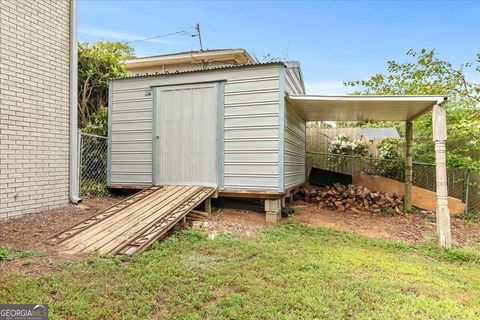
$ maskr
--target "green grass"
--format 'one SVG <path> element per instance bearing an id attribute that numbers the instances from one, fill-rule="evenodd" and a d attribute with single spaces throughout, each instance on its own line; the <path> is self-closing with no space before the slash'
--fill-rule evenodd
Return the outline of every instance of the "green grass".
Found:
<path id="1" fill-rule="evenodd" d="M 31 257 L 38 253 L 33 250 L 15 250 L 13 249 L 9 246 L 0 246 L 0 262 L 3 261 L 9 261 L 14 260 L 20 258 Z"/>
<path id="2" fill-rule="evenodd" d="M 63 271 L 31 278 L 16 273 L 0 276 L 0 302 L 5 303 L 49 303 L 50 319 L 72 318 L 77 319 L 113 318 L 128 319 L 160 318 L 169 319 L 374 319 L 477 319 L 480 315 L 480 254 L 456 248 L 445 252 L 429 245 L 417 246 L 400 242 L 371 240 L 353 234 L 287 223 L 265 231 L 256 239 L 237 239 L 223 234 L 210 241 L 205 234 L 187 230 L 156 244 L 149 250 L 133 258 L 91 257 L 79 263 L 63 265 Z"/>

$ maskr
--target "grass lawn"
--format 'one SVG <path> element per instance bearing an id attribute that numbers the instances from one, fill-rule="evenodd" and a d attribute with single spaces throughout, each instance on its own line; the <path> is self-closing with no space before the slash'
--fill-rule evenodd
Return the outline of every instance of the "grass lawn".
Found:
<path id="1" fill-rule="evenodd" d="M 17 272 L 0 276 L 0 303 L 49 303 L 51 319 L 137 318 L 218 319 L 343 319 L 478 319 L 480 315 L 480 254 L 459 249 L 445 251 L 429 246 L 408 245 L 401 242 L 372 240 L 348 233 L 285 223 L 276 228 L 267 229 L 253 239 L 241 239 L 221 235 L 212 240 L 202 233 L 187 230 L 156 244 L 149 250 L 133 258 L 91 257 L 83 261 L 64 265 L 62 271 L 34 277 L 27 277 Z"/>

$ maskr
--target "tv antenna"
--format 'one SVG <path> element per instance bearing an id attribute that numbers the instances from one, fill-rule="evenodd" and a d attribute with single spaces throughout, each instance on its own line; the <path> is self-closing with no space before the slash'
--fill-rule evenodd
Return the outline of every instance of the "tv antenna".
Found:
<path id="1" fill-rule="evenodd" d="M 202 43 L 201 32 L 199 23 L 197 23 L 195 27 L 195 29 L 197 32 L 198 33 L 191 36 L 194 37 L 198 37 L 199 41 L 200 49 L 200 51 L 203 51 L 203 47 Z"/>

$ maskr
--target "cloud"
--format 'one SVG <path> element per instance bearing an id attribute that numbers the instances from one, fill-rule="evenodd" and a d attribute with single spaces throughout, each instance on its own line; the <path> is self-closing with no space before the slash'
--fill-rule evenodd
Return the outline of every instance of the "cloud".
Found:
<path id="1" fill-rule="evenodd" d="M 79 34 L 84 34 L 82 35 L 90 36 L 103 39 L 118 40 L 127 42 L 129 41 L 142 40 L 147 38 L 150 36 L 145 36 L 128 33 L 114 31 L 110 31 L 101 29 L 93 28 L 86 28 L 80 27 L 78 30 Z M 149 39 L 144 41 L 145 42 L 164 44 L 171 45 L 176 45 L 183 44 L 180 42 L 163 39 Z"/>
<path id="2" fill-rule="evenodd" d="M 311 94 L 340 95 L 347 94 L 352 89 L 347 87 L 343 86 L 343 81 L 337 80 L 331 80 L 329 81 L 315 81 L 311 82 L 307 81 L 305 84 L 307 94 Z"/>

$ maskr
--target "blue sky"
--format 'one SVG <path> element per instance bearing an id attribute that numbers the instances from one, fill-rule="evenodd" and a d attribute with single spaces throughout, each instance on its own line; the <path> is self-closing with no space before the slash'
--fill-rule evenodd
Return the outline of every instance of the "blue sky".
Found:
<path id="1" fill-rule="evenodd" d="M 193 34 L 196 22 L 201 25 L 204 48 L 244 48 L 259 58 L 269 54 L 273 57 L 301 62 L 308 93 L 346 93 L 341 84 L 342 80 L 353 80 L 364 79 L 377 72 L 384 72 L 388 60 L 405 60 L 405 54 L 409 49 L 434 48 L 447 60 L 455 64 L 475 60 L 476 53 L 480 52 L 480 1 L 333 1 L 231 1 L 219 2 L 215 1 L 193 2 L 79 0 L 78 5 L 78 28 L 80 40 L 92 42 L 102 40 L 131 41 L 181 31 Z M 132 43 L 138 56 L 144 56 L 183 51 L 198 50 L 198 40 L 188 35 L 178 35 Z M 474 73 L 470 73 L 472 80 L 480 81 Z"/>

